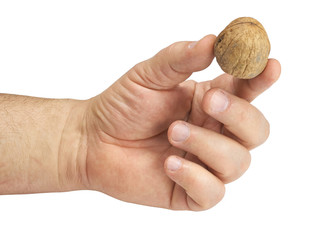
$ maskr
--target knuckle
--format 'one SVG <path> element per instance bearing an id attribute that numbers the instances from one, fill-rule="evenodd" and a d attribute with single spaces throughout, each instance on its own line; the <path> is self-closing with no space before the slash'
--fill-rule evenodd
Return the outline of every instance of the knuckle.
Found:
<path id="1" fill-rule="evenodd" d="M 243 156 L 240 166 L 239 173 L 240 171 L 240 176 L 244 174 L 248 169 L 251 163 L 251 155 L 249 151 L 245 151 L 245 156 Z"/>
<path id="2" fill-rule="evenodd" d="M 249 149 L 252 149 L 264 143 L 268 138 L 270 134 L 270 125 L 268 121 L 264 118 L 263 118 L 261 123 L 257 126 L 259 126 L 259 128 L 256 132 L 255 130 L 254 139 L 252 139 L 250 146 L 249 144 Z"/>
<path id="3" fill-rule="evenodd" d="M 127 72 L 127 78 L 136 83 L 141 85 L 148 86 L 151 88 L 156 89 L 163 89 L 167 87 L 167 83 L 169 82 L 169 78 L 166 76 L 161 74 L 165 74 L 161 70 L 152 65 L 151 59 L 148 59 L 148 60 L 138 63 L 132 67 L 134 68 Z"/>
<path id="4" fill-rule="evenodd" d="M 201 207 L 197 210 L 201 211 L 205 211 L 208 210 L 214 206 L 211 202 L 206 202 L 208 203 L 205 203 L 199 206 Z"/>
<path id="5" fill-rule="evenodd" d="M 160 87 L 158 82 L 155 80 L 157 79 L 149 64 L 145 61 L 135 65 L 130 72 L 131 73 L 129 78 L 134 81 L 138 83 L 144 82 L 143 83 L 146 85 L 151 85 L 151 86 L 156 88 Z"/>
<path id="6" fill-rule="evenodd" d="M 205 200 L 201 202 L 198 202 L 198 206 L 197 208 L 193 207 L 195 208 L 191 208 L 196 211 L 204 211 L 210 209 L 216 205 L 224 198 L 225 194 L 225 185 L 222 183 L 218 185 L 215 190 L 215 194 L 214 195 L 212 191 L 210 191 L 210 196 L 209 196 L 203 199 Z"/>
<path id="7" fill-rule="evenodd" d="M 234 181 L 239 178 L 246 172 L 250 165 L 251 161 L 251 156 L 249 151 L 247 150 L 246 149 L 243 153 L 243 155 L 238 159 L 231 161 L 231 163 L 222 171 L 221 176 L 219 176 L 223 183 L 229 183 Z"/>
<path id="8" fill-rule="evenodd" d="M 269 136 L 270 132 L 270 125 L 266 118 L 263 115 L 257 108 L 253 107 L 254 108 L 241 108 L 238 113 L 238 122 L 240 122 L 246 129 L 241 128 L 243 132 L 246 132 L 246 135 L 242 142 L 248 149 L 252 149 L 262 144 L 266 141 Z"/>
<path id="9" fill-rule="evenodd" d="M 225 183 L 228 183 L 234 181 L 238 176 L 240 171 L 239 171 L 238 167 L 237 167 L 233 165 L 231 167 L 230 165 L 224 169 L 221 173 L 220 179 Z"/>
<path id="10" fill-rule="evenodd" d="M 131 70 L 127 72 L 127 78 L 134 82 L 138 83 L 144 80 L 143 67 L 143 63 L 137 63 L 137 64 L 133 66 Z"/>
<path id="11" fill-rule="evenodd" d="M 262 141 L 262 143 L 266 141 L 268 138 L 270 134 L 270 124 L 266 119 L 265 121 L 265 130 L 264 135 Z"/>
<path id="12" fill-rule="evenodd" d="M 224 197 L 225 195 L 225 185 L 222 183 L 219 188 L 216 195 L 215 204 L 219 203 Z"/>
<path id="13" fill-rule="evenodd" d="M 216 194 L 213 194 L 215 195 L 211 197 L 211 199 L 202 205 L 203 210 L 207 210 L 213 207 L 221 201 L 225 195 L 225 186 L 222 182 L 216 190 Z"/>
<path id="14" fill-rule="evenodd" d="M 239 111 L 239 122 L 243 123 L 247 123 L 251 121 L 252 117 L 253 114 L 251 109 L 249 108 L 241 108 Z"/>

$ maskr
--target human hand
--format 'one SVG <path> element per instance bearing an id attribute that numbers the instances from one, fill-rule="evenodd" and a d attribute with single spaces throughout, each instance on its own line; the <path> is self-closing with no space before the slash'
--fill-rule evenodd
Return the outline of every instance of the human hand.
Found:
<path id="1" fill-rule="evenodd" d="M 261 75 L 249 80 L 240 80 L 224 74 L 211 81 L 198 83 L 194 81 L 184 81 L 194 72 L 202 70 L 209 66 L 214 57 L 213 50 L 215 36 L 209 35 L 197 42 L 178 42 L 164 49 L 152 58 L 136 65 L 104 92 L 88 101 L 82 139 L 80 163 L 80 178 L 87 189 L 97 190 L 124 201 L 140 204 L 179 210 L 202 210 L 210 208 L 219 202 L 224 196 L 224 185 L 240 177 L 248 169 L 250 162 L 249 150 L 261 144 L 267 139 L 269 132 L 269 124 L 261 112 L 249 103 L 278 79 L 280 74 L 280 63 L 275 60 L 269 60 L 267 67 Z"/>

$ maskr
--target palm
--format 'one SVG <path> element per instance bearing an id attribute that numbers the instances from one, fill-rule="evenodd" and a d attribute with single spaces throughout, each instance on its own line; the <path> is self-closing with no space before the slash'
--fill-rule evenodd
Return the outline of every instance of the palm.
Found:
<path id="1" fill-rule="evenodd" d="M 89 169 L 89 176 L 93 176 L 92 180 L 97 185 L 97 189 L 122 200 L 143 204 L 162 207 L 169 207 L 175 183 L 168 178 L 163 169 L 164 161 L 168 156 L 174 154 L 184 156 L 185 152 L 170 145 L 167 136 L 167 129 L 172 122 L 179 119 L 185 119 L 194 124 L 198 124 L 219 132 L 221 125 L 216 121 L 200 111 L 199 107 L 203 95 L 210 87 L 211 82 L 195 83 L 190 80 L 181 84 L 177 87 L 168 91 L 155 91 L 138 85 L 134 87 L 132 92 L 142 97 L 133 96 L 132 105 L 123 105 L 117 110 L 117 115 L 111 113 L 110 126 L 111 129 L 120 129 L 116 132 L 114 131 L 107 133 L 100 133 L 93 132 L 92 138 L 100 138 L 89 149 L 89 154 L 88 163 L 91 167 Z M 195 161 L 199 161 L 196 157 L 188 153 L 186 158 Z M 222 79 L 234 81 L 229 76 L 225 75 L 216 80 L 216 82 Z M 230 86 L 235 86 L 227 81 L 221 81 Z M 118 109 L 119 103 L 111 103 Z M 131 125 L 127 125 L 128 121 Z M 121 83 L 117 82 L 116 85 Z"/>
<path id="2" fill-rule="evenodd" d="M 141 97 L 132 96 L 131 105 L 122 105 L 118 110 L 117 115 L 111 113 L 110 126 L 111 132 L 107 133 L 100 133 L 100 138 L 89 148 L 90 156 L 87 160 L 90 166 L 88 175 L 93 176 L 91 180 L 93 185 L 97 185 L 95 188 L 119 199 L 131 202 L 155 206 L 168 207 L 171 196 L 174 183 L 166 176 L 163 169 L 164 161 L 169 154 L 182 154 L 180 150 L 171 146 L 167 138 L 167 129 L 172 122 L 178 119 L 184 119 L 190 111 L 192 104 L 194 85 L 192 82 L 187 82 L 172 90 L 168 91 L 157 91 L 146 88 L 139 85 L 134 85 L 134 88 L 131 92 Z M 98 138 L 97 132 L 93 132 L 91 138 Z M 120 103 L 109 103 L 114 104 L 117 109 Z M 116 133 L 114 129 L 120 129 Z M 117 81 L 116 85 L 121 83 Z"/>

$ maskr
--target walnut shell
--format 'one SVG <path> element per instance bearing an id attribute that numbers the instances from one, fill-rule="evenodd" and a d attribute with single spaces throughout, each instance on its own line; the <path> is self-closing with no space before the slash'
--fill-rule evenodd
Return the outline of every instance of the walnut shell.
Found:
<path id="1" fill-rule="evenodd" d="M 232 75 L 237 78 L 248 79 L 252 78 L 260 74 L 266 66 L 270 50 L 270 43 L 266 32 L 263 26 L 256 19 L 248 17 L 241 17 L 231 22 L 217 37 L 214 47 L 214 53 L 218 63 L 224 72 Z"/>

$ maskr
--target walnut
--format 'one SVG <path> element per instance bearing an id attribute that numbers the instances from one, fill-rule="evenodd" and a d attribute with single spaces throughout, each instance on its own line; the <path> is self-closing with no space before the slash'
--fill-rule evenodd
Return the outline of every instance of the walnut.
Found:
<path id="1" fill-rule="evenodd" d="M 270 50 L 270 43 L 266 32 L 263 26 L 256 19 L 248 17 L 241 17 L 231 22 L 217 37 L 214 47 L 214 52 L 218 63 L 223 71 L 238 78 L 247 79 L 252 78 L 260 74 L 266 66 Z"/>

